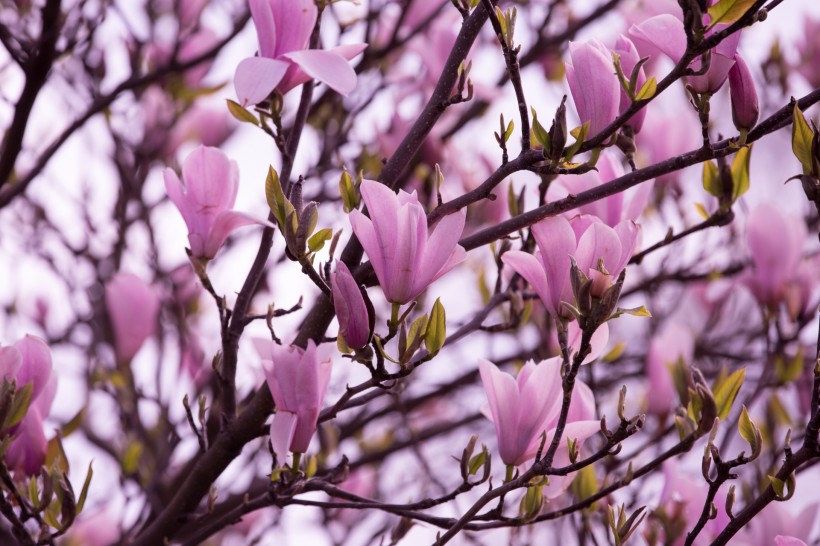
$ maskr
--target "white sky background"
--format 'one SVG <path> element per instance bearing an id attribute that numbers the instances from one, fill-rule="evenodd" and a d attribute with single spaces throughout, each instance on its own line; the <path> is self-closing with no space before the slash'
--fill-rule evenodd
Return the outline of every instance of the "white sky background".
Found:
<path id="1" fill-rule="evenodd" d="M 63 235 L 75 245 L 81 242 L 85 231 L 76 222 L 78 201 L 84 189 L 93 188 L 89 214 L 99 225 L 106 225 L 116 194 L 115 175 L 107 161 L 109 147 L 99 115 L 54 157 L 45 172 L 30 188 L 30 194 L 42 202 L 55 203 L 48 213 L 63 229 Z M 74 314 L 89 312 L 83 298 L 67 301 L 62 285 L 42 268 L 36 259 L 21 258 L 20 249 L 25 247 L 25 218 L 18 219 L 19 207 L 12 207 L 0 216 L 0 270 L 5 272 L 6 290 L 0 290 L 0 303 L 30 309 L 35 297 L 45 297 L 50 303 L 49 328 L 58 332 Z M 269 137 L 252 126 L 242 125 L 222 148 L 240 165 L 241 185 L 235 209 L 264 217 L 267 211 L 262 189 L 268 164 L 280 165 Z M 802 203 L 806 200 L 797 182 L 783 186 L 784 179 L 799 171 L 789 149 L 788 132 L 781 132 L 754 150 L 752 189 L 741 201 L 740 210 L 776 196 L 779 202 Z M 759 66 L 774 38 L 778 37 L 787 60 L 796 61 L 795 41 L 802 35 L 803 16 L 820 17 L 820 5 L 814 0 L 787 0 L 742 40 L 741 49 L 752 67 Z M 492 359 L 507 354 L 520 339 L 506 334 L 493 342 L 481 337 L 462 341 L 420 372 L 417 387 L 439 381 L 476 365 L 477 354 Z M 218 291 L 233 299 L 240 288 L 258 245 L 258 227 L 244 227 L 233 248 L 220 254 L 208 270 Z M 38 102 L 26 141 L 29 146 L 50 141 L 67 122 L 65 103 L 76 104 L 76 99 L 52 86 Z M 501 159 L 492 135 L 500 113 L 514 120 L 517 109 L 509 85 L 481 120 L 473 123 L 460 140 L 464 149 L 482 150 L 495 164 Z M 69 418 L 80 408 L 72 393 L 84 387 L 80 374 L 84 356 L 63 347 L 54 353 L 61 384 L 52 414 L 57 422 Z M 450 320 L 457 321 L 471 312 L 476 298 L 474 275 L 452 273 L 434 284 L 427 297 L 428 305 L 441 296 Z M 88 449 L 78 438 L 69 438 L 65 445 L 72 459 L 73 481 L 80 481 L 90 458 L 94 457 L 95 476 L 90 503 L 110 499 L 112 491 L 105 478 L 119 472 L 110 460 Z M 175 208 L 167 202 L 153 214 L 154 226 L 163 243 L 160 262 L 167 266 L 184 263 L 187 231 Z M 315 290 L 290 261 L 275 267 L 271 284 L 276 307 L 291 307 L 301 293 L 306 295 L 306 309 Z M 218 59 L 205 83 L 230 82 L 236 63 L 256 51 L 256 33 L 250 24 Z M 523 72 L 528 97 L 544 119 L 549 119 L 567 87 L 545 86 L 540 68 L 534 65 Z M 240 386 L 245 391 L 260 381 L 258 361 L 247 340 L 254 335 L 267 335 L 261 323 L 246 333 L 241 352 Z M 474 81 L 491 84 L 502 69 L 500 51 L 484 50 L 474 59 Z M 315 511 L 286 510 L 285 529 L 294 544 L 304 543 L 305 520 L 318 522 Z M 201 319 L 200 335 L 207 355 L 218 348 L 218 328 L 211 300 L 202 300 L 210 312 Z M 336 358 L 329 402 L 336 398 L 346 382 L 354 383 L 363 376 L 346 361 Z M 134 246 L 123 268 L 145 277 L 143 262 L 144 236 L 134 232 L 128 236 Z M 0 317 L 4 345 L 35 329 L 29 321 Z M 620 30 L 612 17 L 589 28 L 578 40 L 594 37 L 610 43 Z M 134 360 L 134 370 L 148 380 L 153 377 L 155 347 L 149 346 Z M 682 207 L 691 212 L 690 222 L 698 221 L 693 202 L 707 202 L 696 171 L 689 180 L 694 190 L 684 197 L 692 201 Z M 156 169 L 145 189 L 146 201 L 157 201 L 165 194 L 160 170 Z M 113 86 L 126 73 L 117 71 L 124 59 L 122 49 L 110 47 L 109 77 Z M 6 96 L 17 97 L 20 82 L 7 70 L 0 74 L 0 91 Z M 310 164 L 310 130 L 302 142 L 294 174 L 299 174 Z M 417 525 L 405 544 L 427 544 L 436 531 Z M 644 224 L 644 244 L 653 242 L 665 228 L 650 220 Z M 469 436 L 464 432 L 454 446 L 437 446 L 437 457 L 457 454 Z M 303 315 L 277 320 L 277 333 L 286 337 Z M 206 24 L 224 33 L 226 26 L 216 9 L 206 12 Z M 474 389 L 472 398 L 466 396 L 457 401 L 465 407 L 485 403 L 479 389 Z M 793 94 L 800 96 L 810 89 L 798 75 L 791 76 Z M 73 270 L 72 275 L 80 286 L 89 285 L 93 271 Z M 641 328 L 638 319 L 624 318 L 613 329 L 613 339 L 618 329 Z M 177 372 L 173 354 L 164 376 L 168 388 L 174 383 Z M 109 413 L 102 402 L 88 415 L 102 424 Z M 389 117 L 373 111 L 372 128 L 386 127 Z M 494 445 L 493 429 L 487 424 L 480 429 L 483 441 Z M 214 99 L 234 98 L 231 82 Z M 482 262 L 489 253 L 484 249 L 473 251 L 471 258 Z M 109 28 L 113 43 L 122 38 L 123 28 Z M 512 177 L 517 187 L 533 179 L 524 174 Z M 276 235 L 273 256 L 282 252 L 282 238 Z M 521 24 L 518 40 L 527 49 L 528 39 Z M 228 483 L 237 473 L 229 468 L 221 483 Z M 338 9 L 355 15 L 356 7 L 342 4 Z M 344 242 L 351 232 L 346 221 L 333 226 L 345 228 Z M 8 109 L 0 109 L 0 123 L 7 124 Z M 798 488 L 797 495 L 805 504 L 807 488 Z M 510 155 L 517 153 L 516 136 L 511 140 Z M 133 4 L 124 0 L 116 3 L 125 11 Z M 530 341 L 535 332 L 523 330 L 524 341 Z M 287 97 L 291 106 L 298 97 L 297 90 Z M 317 533 L 310 543 L 319 544 L 324 534 Z M 373 300 L 379 300 L 379 289 L 370 289 Z M 725 96 L 717 96 L 715 105 L 728 102 Z M 180 151 L 179 160 L 185 157 L 190 147 Z M 727 121 L 725 134 L 735 134 Z M 677 85 L 666 93 L 682 93 Z M 459 501 L 458 510 L 465 510 L 468 504 Z M 783 105 L 773 102 L 768 113 Z M 681 115 L 696 115 L 690 110 L 682 110 Z M 22 157 L 17 169 L 26 169 Z M 113 226 L 107 236 L 116 237 Z M 138 29 L 142 22 L 131 20 Z M 573 2 L 592 6 L 592 2 Z"/>

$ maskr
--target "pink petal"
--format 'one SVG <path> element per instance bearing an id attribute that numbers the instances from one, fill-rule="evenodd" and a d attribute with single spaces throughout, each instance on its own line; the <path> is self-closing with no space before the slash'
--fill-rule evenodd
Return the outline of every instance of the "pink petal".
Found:
<path id="1" fill-rule="evenodd" d="M 560 306 L 561 301 L 572 302 L 572 294 L 569 280 L 570 264 L 570 256 L 576 252 L 576 237 L 568 221 L 563 217 L 552 217 L 542 221 L 532 227 L 532 231 L 540 251 L 540 259 L 543 265 L 549 286 L 551 305 L 554 309 L 555 314 L 565 316 L 569 313 Z"/>
<path id="2" fill-rule="evenodd" d="M 46 342 L 40 338 L 31 335 L 27 335 L 14 344 L 21 357 L 21 366 L 16 376 L 18 387 L 31 382 L 33 386 L 32 400 L 36 400 L 39 395 L 45 389 L 51 375 L 53 366 L 51 352 Z"/>
<path id="3" fill-rule="evenodd" d="M 607 270 L 612 274 L 612 270 L 620 264 L 622 250 L 620 241 L 615 231 L 601 222 L 596 222 L 588 228 L 580 238 L 575 256 L 578 265 L 584 273 L 597 268 L 598 261 L 602 259 Z"/>
<path id="4" fill-rule="evenodd" d="M 243 213 L 230 210 L 227 210 L 222 212 L 216 217 L 212 228 L 204 245 L 203 252 L 203 256 L 207 258 L 213 258 L 224 243 L 228 236 L 235 230 L 243 226 L 255 224 L 266 225 L 264 226 L 275 228 L 275 226 L 269 222 Z M 193 252 L 193 240 L 192 242 L 192 253 L 196 256 L 196 252 Z"/>
<path id="5" fill-rule="evenodd" d="M 446 264 L 451 268 L 457 265 L 450 260 L 459 247 L 462 258 L 466 256 L 466 252 L 458 244 L 464 228 L 466 216 L 466 211 L 463 210 L 457 213 L 445 216 L 435 226 L 427 242 L 427 246 L 418 278 L 425 286 L 445 273 L 444 268 Z"/>
<path id="6" fill-rule="evenodd" d="M 546 431 L 548 424 L 557 419 L 562 401 L 562 385 L 560 373 L 561 362 L 559 358 L 553 358 L 541 362 L 537 365 L 529 363 L 534 368 L 523 386 L 519 386 L 520 391 L 518 434 L 520 448 L 526 451 L 532 441 L 540 442 L 540 434 Z"/>
<path id="7" fill-rule="evenodd" d="M 272 3 L 270 0 L 249 0 L 249 6 L 254 25 L 257 32 L 259 47 L 259 52 L 262 57 L 273 58 L 277 56 L 276 46 L 278 41 L 276 23 L 273 16 Z"/>
<path id="8" fill-rule="evenodd" d="M 305 49 L 308 45 L 310 37 L 316 22 L 318 12 L 314 0 L 267 0 L 270 4 L 277 31 L 276 57 L 291 52 Z"/>
<path id="9" fill-rule="evenodd" d="M 338 53 L 332 51 L 318 50 L 302 50 L 283 55 L 294 62 L 309 76 L 326 84 L 341 95 L 346 96 L 355 88 L 357 81 L 357 75 L 346 59 Z"/>
<path id="10" fill-rule="evenodd" d="M 775 537 L 775 546 L 807 546 L 807 544 L 801 540 L 795 537 L 779 535 Z"/>
<path id="11" fill-rule="evenodd" d="M 237 67 L 234 78 L 235 91 L 241 105 L 257 104 L 265 100 L 283 79 L 291 63 L 264 57 L 250 57 L 241 61 Z"/>
<path id="12" fill-rule="evenodd" d="M 542 302 L 552 314 L 559 314 L 556 308 L 557 302 L 553 301 L 547 277 L 542 266 L 534 256 L 522 251 L 507 251 L 502 256 L 502 262 L 508 265 L 531 285 L 538 295 Z"/>
<path id="13" fill-rule="evenodd" d="M 519 394 L 516 382 L 510 375 L 502 372 L 492 363 L 480 358 L 479 363 L 479 370 L 492 415 L 492 420 L 495 425 L 500 455 L 505 464 L 514 464 L 521 454 L 518 450 L 517 437 Z"/>
<path id="14" fill-rule="evenodd" d="M 353 210 L 349 215 L 349 219 L 352 228 L 355 234 L 371 263 L 381 286 L 385 286 L 387 281 L 386 261 L 382 251 L 382 246 L 371 219 L 367 217 L 358 210 Z"/>
<path id="15" fill-rule="evenodd" d="M 569 48 L 571 59 L 571 69 L 567 65 L 567 77 L 573 100 L 582 123 L 590 122 L 590 136 L 596 135 L 617 117 L 620 98 L 620 91 L 619 84 L 615 75 L 611 58 L 600 50 L 602 46 L 593 42 L 579 43 L 570 41 Z"/>
<path id="16" fill-rule="evenodd" d="M 662 14 L 646 20 L 638 25 L 634 25 L 630 28 L 629 33 L 633 40 L 658 49 L 672 60 L 677 63 L 686 51 L 686 36 L 683 24 L 678 18 L 669 14 Z"/>
<path id="17" fill-rule="evenodd" d="M 133 358 L 148 338 L 152 337 L 156 330 L 160 304 L 159 296 L 154 289 L 138 277 L 127 273 L 119 273 L 110 280 L 105 289 L 105 298 L 108 315 L 111 322 L 115 340 L 115 347 L 117 358 L 121 361 L 127 361 Z"/>
<path id="18" fill-rule="evenodd" d="M 273 418 L 270 428 L 270 440 L 279 465 L 284 465 L 287 460 L 287 456 L 290 450 L 290 446 L 296 429 L 297 417 L 295 414 L 285 411 L 277 410 Z"/>
<path id="19" fill-rule="evenodd" d="M 5 347 L 0 347 L 0 376 L 4 379 L 10 381 L 15 377 L 22 364 L 22 356 L 17 348 L 13 346 L 9 346 Z"/>

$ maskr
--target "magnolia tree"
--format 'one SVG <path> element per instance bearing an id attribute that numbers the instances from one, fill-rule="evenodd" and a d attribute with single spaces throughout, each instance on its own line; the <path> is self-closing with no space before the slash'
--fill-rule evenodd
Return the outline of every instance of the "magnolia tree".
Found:
<path id="1" fill-rule="evenodd" d="M 318 0 L 16 0 L 0 6 L 2 52 L 0 174 L 2 345 L 0 349 L 0 542 L 4 544 L 440 544 L 451 543 L 803 545 L 817 543 L 820 382 L 817 309 L 820 302 L 820 132 L 814 122 L 820 97 L 820 11 L 812 0 L 598 0 L 369 0 L 361 2 Z"/>

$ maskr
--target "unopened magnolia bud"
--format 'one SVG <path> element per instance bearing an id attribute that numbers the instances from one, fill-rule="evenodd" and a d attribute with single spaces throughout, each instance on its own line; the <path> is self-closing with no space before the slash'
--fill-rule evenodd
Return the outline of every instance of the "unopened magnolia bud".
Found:
<path id="1" fill-rule="evenodd" d="M 756 124 L 759 116 L 758 96 L 751 73 L 743 58 L 738 53 L 734 57 L 735 63 L 729 71 L 729 81 L 733 121 L 736 128 L 740 131 L 748 131 Z"/>

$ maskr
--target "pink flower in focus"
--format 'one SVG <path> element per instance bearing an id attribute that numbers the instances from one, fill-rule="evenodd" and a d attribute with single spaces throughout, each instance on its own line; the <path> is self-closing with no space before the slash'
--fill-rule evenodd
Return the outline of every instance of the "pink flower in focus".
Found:
<path id="1" fill-rule="evenodd" d="M 630 220 L 621 221 L 612 229 L 596 217 L 583 215 L 568 221 L 562 216 L 548 218 L 531 227 L 538 249 L 534 255 L 521 251 L 509 251 L 502 255 L 502 261 L 511 267 L 531 285 L 551 314 L 556 317 L 571 317 L 570 313 L 560 302 L 574 302 L 570 280 L 570 256 L 574 256 L 581 271 L 593 281 L 592 294 L 598 297 L 610 286 L 625 267 L 634 250 L 639 232 L 638 226 Z"/>
<path id="2" fill-rule="evenodd" d="M 570 61 L 566 65 L 567 78 L 574 103 L 582 124 L 590 122 L 589 135 L 593 136 L 598 134 L 617 117 L 620 103 L 620 87 L 609 50 L 595 39 L 585 43 L 569 42 Z"/>
<path id="3" fill-rule="evenodd" d="M 729 80 L 733 122 L 737 130 L 750 130 L 757 122 L 759 114 L 758 96 L 750 70 L 738 52 L 734 57 L 735 63 L 729 71 Z"/>
<path id="4" fill-rule="evenodd" d="M 376 275 L 388 301 L 403 304 L 415 298 L 433 282 L 465 259 L 466 251 L 457 244 L 465 224 L 465 210 L 444 217 L 434 227 L 432 233 L 428 233 L 426 215 L 414 192 L 410 194 L 400 190 L 397 196 L 387 187 L 375 181 L 364 180 L 361 185 L 361 192 L 371 218 L 355 209 L 350 214 L 350 222 L 355 233 L 372 264 Z"/>
<path id="5" fill-rule="evenodd" d="M 157 320 L 160 307 L 160 299 L 155 290 L 135 275 L 127 273 L 118 273 L 108 283 L 105 288 L 105 301 L 115 340 L 115 350 L 118 361 L 129 361 L 134 357 L 147 339 L 153 336 L 157 328 Z"/>
<path id="6" fill-rule="evenodd" d="M 309 340 L 306 350 L 295 346 L 285 347 L 271 342 L 271 361 L 262 361 L 267 383 L 276 405 L 276 409 L 270 431 L 271 442 L 279 464 L 284 464 L 289 451 L 300 453 L 306 452 L 316 428 L 320 409 L 329 384 L 332 365 L 330 360 L 320 362 L 314 342 Z"/>
<path id="7" fill-rule="evenodd" d="M 621 68 L 626 78 L 630 78 L 633 70 L 640 60 L 640 56 L 635 46 L 631 40 L 622 34 L 618 38 L 612 52 L 619 55 Z M 625 125 L 632 127 L 636 134 L 641 130 L 647 111 L 647 107 L 645 106 L 628 120 Z M 620 91 L 619 116 L 631 106 L 632 102 L 624 89 L 619 86 Z M 643 67 L 638 72 L 635 91 L 639 91 L 647 80 Z"/>
<path id="8" fill-rule="evenodd" d="M 266 99 L 272 91 L 277 90 L 283 94 L 295 87 L 312 79 L 321 81 L 342 95 L 346 95 L 355 88 L 357 75 L 348 62 L 366 48 L 366 44 L 343 45 L 328 51 L 307 49 L 311 35 L 316 24 L 318 13 L 314 0 L 250 0 L 250 9 L 259 40 L 259 56 L 245 59 L 237 67 L 234 80 L 237 95 L 243 105 L 259 103 Z"/>
<path id="9" fill-rule="evenodd" d="M 640 42 L 645 49 L 658 49 L 676 63 L 682 58 L 686 50 L 687 42 L 686 35 L 682 21 L 674 15 L 668 14 L 662 14 L 650 18 L 637 25 L 633 25 L 629 30 L 629 34 L 636 43 Z M 686 80 L 695 92 L 703 94 L 713 94 L 722 87 L 729 75 L 729 71 L 735 63 L 734 58 L 740 39 L 740 32 L 736 32 L 721 41 L 716 47 L 711 50 L 709 67 L 704 75 L 690 76 Z M 722 30 L 729 25 L 719 24 L 706 33 L 706 37 Z M 697 57 L 690 65 L 693 70 L 698 71 L 703 60 Z"/>
<path id="10" fill-rule="evenodd" d="M 362 287 L 360 287 L 344 262 L 338 261 L 336 272 L 331 277 L 332 285 L 333 303 L 339 323 L 339 333 L 350 348 L 360 349 L 369 343 L 374 327 L 375 313 Z"/>
<path id="11" fill-rule="evenodd" d="M 173 170 L 167 168 L 164 172 L 165 185 L 169 197 L 179 210 L 188 227 L 189 233 L 188 237 L 192 256 L 196 258 L 212 259 L 230 234 L 239 227 L 255 223 L 267 225 L 272 224 L 232 210 L 236 199 L 239 181 L 238 167 L 235 161 L 231 160 L 220 149 L 200 146 L 187 157 L 182 166 L 182 182 Z"/>
<path id="12" fill-rule="evenodd" d="M 561 359 L 556 357 L 537 363 L 530 361 L 519 371 L 517 379 L 499 370 L 495 364 L 483 359 L 479 360 L 479 370 L 489 406 L 482 411 L 495 425 L 500 457 L 505 464 L 520 466 L 535 456 L 541 441 L 541 434 L 546 432 L 546 446 L 552 441 L 560 412 L 562 398 Z M 563 436 L 576 439 L 581 442 L 600 430 L 600 422 L 594 419 L 595 411 L 593 395 L 587 386 L 577 380 Z M 556 458 L 556 465 L 560 455 L 568 461 L 566 445 L 563 441 Z"/>
<path id="13" fill-rule="evenodd" d="M 663 329 L 651 338 L 646 364 L 646 375 L 648 382 L 648 411 L 655 415 L 665 415 L 671 412 L 677 405 L 678 396 L 671 373 L 670 367 L 681 359 L 688 365 L 693 363 L 695 342 L 691 332 L 674 321 L 666 322 Z"/>

